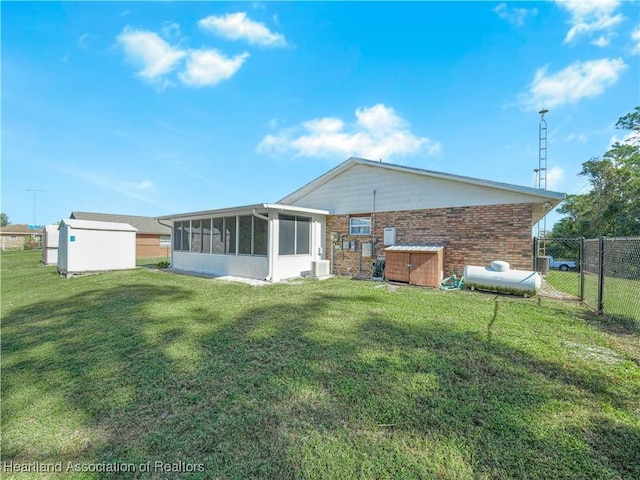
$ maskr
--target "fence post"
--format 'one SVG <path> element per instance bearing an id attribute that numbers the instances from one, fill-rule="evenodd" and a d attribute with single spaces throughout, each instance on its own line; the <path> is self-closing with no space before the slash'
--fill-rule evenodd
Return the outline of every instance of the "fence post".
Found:
<path id="1" fill-rule="evenodd" d="M 585 248 L 585 238 L 581 237 L 579 240 L 579 251 L 580 261 L 579 265 L 580 271 L 580 301 L 584 303 L 585 277 L 585 266 L 586 264 L 584 252 Z"/>
<path id="2" fill-rule="evenodd" d="M 533 262 L 532 271 L 537 272 L 537 268 L 538 246 L 538 237 L 534 237 L 533 242 Z"/>
<path id="3" fill-rule="evenodd" d="M 605 270 L 604 266 L 605 252 L 605 237 L 601 236 L 599 239 L 599 268 L 598 291 L 598 308 L 597 313 L 602 316 L 604 309 L 604 286 Z"/>

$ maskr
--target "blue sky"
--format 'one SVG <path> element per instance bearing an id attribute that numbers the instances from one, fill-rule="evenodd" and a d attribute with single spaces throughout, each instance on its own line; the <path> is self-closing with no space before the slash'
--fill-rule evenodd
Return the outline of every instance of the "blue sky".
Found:
<path id="1" fill-rule="evenodd" d="M 76 210 L 153 216 L 266 202 L 274 202 L 352 156 L 534 187 L 533 171 L 538 165 L 538 110 L 547 107 L 549 189 L 569 193 L 584 192 L 585 179 L 578 176 L 582 162 L 604 153 L 614 138 L 621 139 L 628 133 L 614 129 L 616 120 L 640 103 L 640 6 L 638 2 L 572 0 L 563 2 L 419 2 L 397 3 L 341 2 L 326 3 L 122 2 L 2 2 L 2 209 L 13 223 L 34 223 L 32 190 L 36 188 L 37 224 L 53 223 Z"/>

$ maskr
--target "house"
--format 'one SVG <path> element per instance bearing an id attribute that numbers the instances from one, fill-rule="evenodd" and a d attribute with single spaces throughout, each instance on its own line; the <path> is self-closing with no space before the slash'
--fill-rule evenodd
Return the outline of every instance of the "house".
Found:
<path id="1" fill-rule="evenodd" d="M 326 230 L 325 221 L 328 211 L 285 205 L 263 203 L 253 205 L 162 216 L 159 220 L 171 221 L 173 225 L 173 239 L 171 263 L 172 267 L 180 270 L 218 275 L 228 275 L 274 281 L 316 273 L 319 265 L 324 267 L 328 274 L 328 264 L 323 263 Z"/>
<path id="2" fill-rule="evenodd" d="M 325 250 L 331 263 L 333 273 L 370 276 L 374 259 L 385 254 L 385 248 L 392 246 L 404 246 L 443 247 L 443 274 L 449 275 L 455 269 L 459 276 L 465 265 L 487 265 L 495 259 L 509 262 L 512 268 L 529 270 L 532 266 L 532 227 L 565 198 L 562 193 L 410 167 L 355 158 L 350 158 L 343 163 L 283 198 L 278 203 L 287 205 L 327 210 Z M 439 248 L 431 248 L 435 254 Z"/>
<path id="3" fill-rule="evenodd" d="M 16 224 L 14 225 L 10 225 L 0 228 L 0 245 L 2 250 L 32 248 L 39 248 L 43 231 L 41 227 L 39 227 L 23 224 Z"/>
<path id="4" fill-rule="evenodd" d="M 103 222 L 72 219 L 63 219 L 59 225 L 58 252 L 57 266 L 59 273 L 69 276 L 84 273 L 135 268 L 136 236 L 136 229 L 126 223 Z"/>
<path id="5" fill-rule="evenodd" d="M 171 227 L 160 223 L 155 219 L 151 217 L 102 213 L 84 212 L 74 212 L 71 213 L 70 218 L 74 219 L 105 222 L 124 223 L 129 224 L 137 230 L 136 237 L 136 258 L 169 257 L 171 244 Z"/>
<path id="6" fill-rule="evenodd" d="M 515 269 L 532 269 L 532 226 L 564 199 L 564 194 L 492 181 L 355 158 L 349 159 L 275 203 L 170 215 L 158 218 L 173 223 L 172 266 L 177 269 L 221 275 L 233 275 L 277 281 L 288 278 L 307 275 L 319 276 L 328 273 L 370 277 L 377 257 L 385 256 L 387 247 L 401 264 L 397 271 L 407 268 L 407 282 L 431 284 L 455 270 L 460 274 L 465 265 L 486 265 L 495 260 L 505 260 Z M 422 269 L 415 281 L 411 280 L 411 268 Z"/>

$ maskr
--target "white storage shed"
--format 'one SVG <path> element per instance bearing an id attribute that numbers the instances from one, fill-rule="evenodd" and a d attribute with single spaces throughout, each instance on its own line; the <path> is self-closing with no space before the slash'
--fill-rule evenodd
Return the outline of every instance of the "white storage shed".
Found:
<path id="1" fill-rule="evenodd" d="M 55 224 L 44 226 L 42 245 L 42 257 L 41 262 L 45 265 L 57 265 L 59 242 L 59 226 Z"/>
<path id="2" fill-rule="evenodd" d="M 129 224 L 69 219 L 63 219 L 59 227 L 58 270 L 61 274 L 70 275 L 82 273 L 135 268 L 136 252 L 136 229 Z"/>

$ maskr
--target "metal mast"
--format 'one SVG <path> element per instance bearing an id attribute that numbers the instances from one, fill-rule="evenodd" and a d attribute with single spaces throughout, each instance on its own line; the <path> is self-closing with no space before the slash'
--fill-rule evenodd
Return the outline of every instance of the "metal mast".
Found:
<path id="1" fill-rule="evenodd" d="M 23 189 L 23 190 L 31 192 L 33 192 L 33 224 L 35 227 L 36 223 L 36 194 L 39 192 L 43 192 L 47 190 L 39 189 Z"/>
<path id="2" fill-rule="evenodd" d="M 539 131 L 539 163 L 538 168 L 534 170 L 537 177 L 537 188 L 543 190 L 547 190 L 547 123 L 543 116 L 550 110 L 544 108 L 538 112 L 540 114 Z M 538 222 L 537 229 L 537 236 L 540 237 L 540 225 L 542 222 L 542 232 L 543 238 L 546 237 L 546 214 L 542 220 Z M 544 241 L 541 243 L 542 249 L 541 255 L 546 255 L 546 245 Z"/>
<path id="3" fill-rule="evenodd" d="M 547 189 L 547 123 L 543 116 L 550 111 L 543 108 L 539 113 L 541 116 L 539 126 L 539 165 L 537 170 L 538 174 L 538 188 L 545 190 Z"/>

